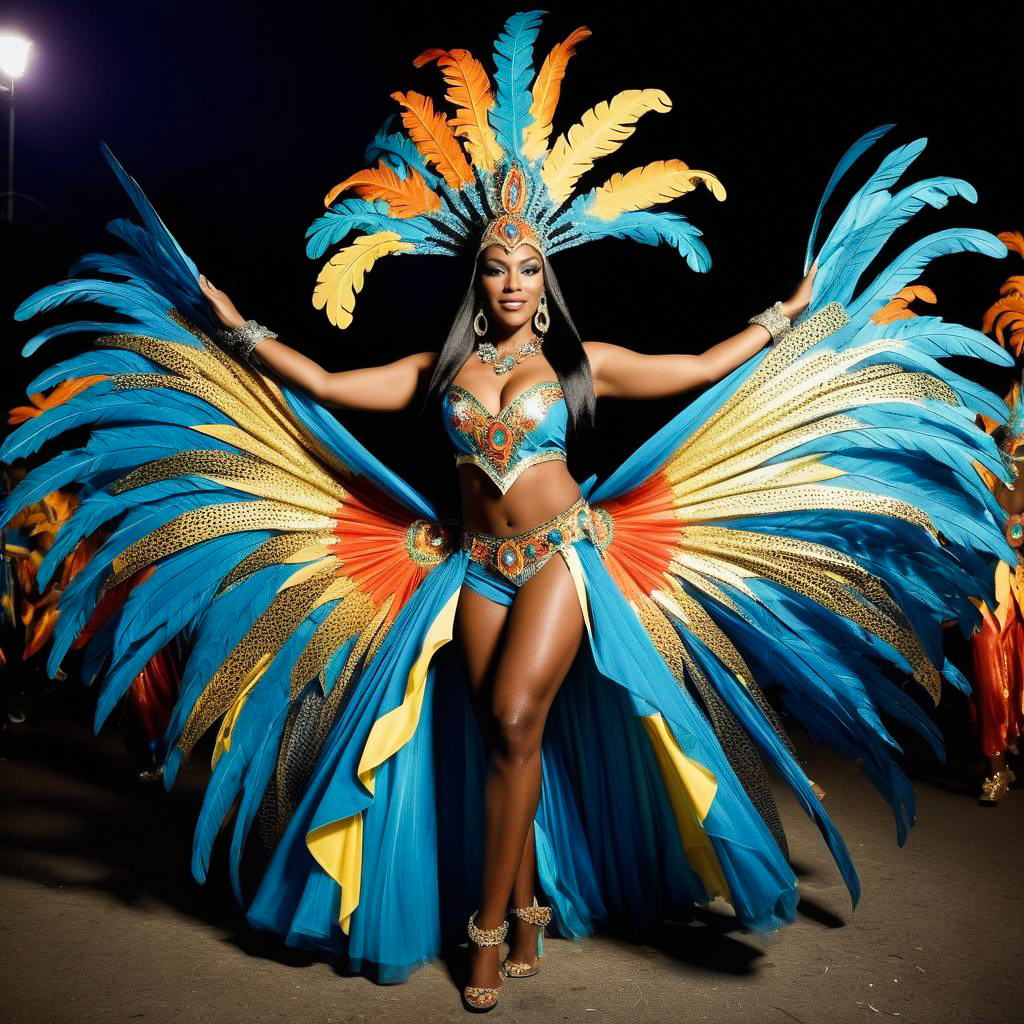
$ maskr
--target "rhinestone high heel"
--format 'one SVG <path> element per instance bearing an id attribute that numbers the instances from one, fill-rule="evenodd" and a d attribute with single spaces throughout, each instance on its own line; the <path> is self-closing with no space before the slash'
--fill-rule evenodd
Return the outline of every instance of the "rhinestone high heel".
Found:
<path id="1" fill-rule="evenodd" d="M 509 913 L 530 924 L 539 926 L 537 941 L 537 950 L 538 962 L 543 954 L 542 936 L 545 926 L 551 922 L 551 908 L 547 906 L 539 906 L 535 897 L 533 906 L 517 908 L 510 908 Z M 539 972 L 539 963 L 535 964 L 507 959 L 502 962 L 502 970 L 505 976 L 512 978 L 523 978 L 535 975 Z"/>
<path id="2" fill-rule="evenodd" d="M 1011 769 L 1004 768 L 983 780 L 978 803 L 983 806 L 992 806 L 997 804 L 1000 798 L 1008 793 L 1010 784 L 1016 781 L 1015 775 Z"/>
<path id="3" fill-rule="evenodd" d="M 474 1012 L 484 1012 L 490 1010 L 497 1004 L 499 987 L 465 986 L 462 995 L 463 1003 L 466 1008 Z M 495 946 L 504 941 L 508 927 L 508 919 L 503 920 L 502 924 L 492 929 L 482 929 L 474 924 L 478 909 L 469 917 L 468 928 L 469 938 L 478 946 Z M 499 968 L 499 980 L 501 973 Z"/>

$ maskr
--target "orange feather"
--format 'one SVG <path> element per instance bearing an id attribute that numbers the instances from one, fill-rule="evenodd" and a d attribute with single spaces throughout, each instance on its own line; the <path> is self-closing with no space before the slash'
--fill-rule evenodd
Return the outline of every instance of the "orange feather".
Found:
<path id="1" fill-rule="evenodd" d="M 675 551 L 680 543 L 681 523 L 673 506 L 673 492 L 663 473 L 658 473 L 625 495 L 600 503 L 613 517 L 615 525 L 613 540 L 604 553 L 605 567 L 629 601 L 634 602 L 665 587 L 667 573 Z"/>
<path id="2" fill-rule="evenodd" d="M 1018 231 L 1013 232 L 1000 232 L 997 236 L 1009 249 L 1018 253 L 1019 255 L 1024 256 L 1024 234 Z"/>
<path id="3" fill-rule="evenodd" d="M 546 58 L 534 81 L 532 89 L 533 101 L 529 110 L 534 120 L 525 130 L 521 149 L 524 156 L 532 161 L 545 153 L 552 128 L 552 119 L 560 97 L 561 84 L 565 74 L 569 58 L 575 54 L 577 45 L 592 34 L 588 28 L 581 26 L 573 31 L 564 41 L 554 46 Z"/>
<path id="4" fill-rule="evenodd" d="M 63 381 L 47 395 L 36 393 L 29 396 L 32 406 L 16 406 L 9 410 L 8 421 L 9 425 L 16 425 L 38 416 L 44 411 L 65 403 L 71 398 L 97 382 L 108 379 L 108 375 L 90 375 L 82 378 L 73 378 Z"/>
<path id="5" fill-rule="evenodd" d="M 492 173 L 503 156 L 503 152 L 487 116 L 494 103 L 494 96 L 489 77 L 482 64 L 465 49 L 442 50 L 430 49 L 419 55 L 413 62 L 417 68 L 436 60 L 449 87 L 445 97 L 456 110 L 455 117 L 448 122 L 457 137 L 465 138 L 473 165 Z"/>
<path id="6" fill-rule="evenodd" d="M 399 218 L 409 218 L 440 209 L 440 199 L 429 187 L 421 174 L 414 169 L 410 168 L 405 179 L 401 179 L 393 169 L 383 164 L 375 168 L 368 168 L 355 173 L 334 187 L 325 197 L 325 206 L 329 207 L 341 192 L 351 190 L 359 197 L 369 199 L 384 199 L 389 205 L 389 215 Z"/>
<path id="7" fill-rule="evenodd" d="M 337 539 L 330 549 L 341 559 L 343 572 L 378 606 L 390 596 L 394 596 L 386 621 L 392 621 L 425 577 L 428 570 L 414 562 L 407 552 L 407 538 L 411 524 L 409 512 L 388 496 L 356 483 L 336 512 L 334 532 Z"/>
<path id="8" fill-rule="evenodd" d="M 442 114 L 435 112 L 431 98 L 411 91 L 407 93 L 395 92 L 390 95 L 403 106 L 402 117 L 407 133 L 422 155 L 436 166 L 450 188 L 457 189 L 472 183 L 476 178 L 447 120 Z"/>
<path id="9" fill-rule="evenodd" d="M 886 324 L 896 320 L 907 319 L 917 316 L 917 313 L 909 308 L 911 302 L 918 300 L 934 304 L 938 300 L 933 290 L 925 286 L 910 285 L 902 289 L 871 317 L 872 322 L 879 324 Z"/>

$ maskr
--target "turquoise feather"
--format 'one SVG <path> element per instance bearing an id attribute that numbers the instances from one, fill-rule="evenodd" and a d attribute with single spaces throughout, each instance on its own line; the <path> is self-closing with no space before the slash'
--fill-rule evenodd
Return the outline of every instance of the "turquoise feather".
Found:
<path id="1" fill-rule="evenodd" d="M 342 242 L 347 235 L 355 229 L 369 233 L 384 231 L 396 232 L 404 241 L 420 243 L 435 229 L 427 217 L 395 218 L 388 213 L 389 207 L 385 200 L 369 200 L 357 198 L 348 198 L 336 203 L 307 229 L 306 236 L 308 240 L 306 252 L 310 258 L 319 258 L 332 246 Z"/>
<path id="2" fill-rule="evenodd" d="M 531 85 L 535 74 L 532 53 L 543 11 L 533 11 L 514 14 L 507 21 L 495 44 L 495 102 L 488 114 L 489 121 L 497 136 L 499 142 L 508 157 L 519 161 L 524 129 L 534 122 L 529 110 L 532 104 Z"/>
<path id="3" fill-rule="evenodd" d="M 425 159 L 411 139 L 401 132 L 390 132 L 390 127 L 397 118 L 397 114 L 391 114 L 365 150 L 364 157 L 368 164 L 379 160 L 388 165 L 404 181 L 407 176 L 407 166 L 415 169 L 423 178 L 429 188 L 434 189 L 442 179 L 440 175 L 430 170 Z"/>
<path id="4" fill-rule="evenodd" d="M 808 272 L 813 261 L 814 248 L 824 209 L 839 182 L 858 157 L 875 142 L 895 126 L 894 123 L 877 127 L 861 136 L 846 152 L 838 164 L 828 182 L 815 214 L 807 246 L 803 270 L 804 274 Z"/>

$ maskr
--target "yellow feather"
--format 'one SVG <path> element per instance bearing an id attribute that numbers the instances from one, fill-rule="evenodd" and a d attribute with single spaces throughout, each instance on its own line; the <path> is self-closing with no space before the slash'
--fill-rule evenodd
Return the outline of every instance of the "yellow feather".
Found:
<path id="1" fill-rule="evenodd" d="M 396 232 L 385 231 L 357 237 L 353 243 L 340 250 L 324 266 L 319 274 L 313 296 L 313 306 L 318 309 L 325 309 L 331 323 L 343 330 L 352 322 L 356 294 L 362 289 L 365 275 L 379 257 L 396 252 L 410 251 L 414 249 L 414 243 L 403 241 Z"/>
<path id="2" fill-rule="evenodd" d="M 567 135 L 559 136 L 542 166 L 541 175 L 555 203 L 563 201 L 569 197 L 579 177 L 592 167 L 595 160 L 618 149 L 626 139 L 634 133 L 636 122 L 641 115 L 652 110 L 663 113 L 671 110 L 671 100 L 663 91 L 654 89 L 620 91 L 611 101 L 603 101 L 584 113 L 580 121 L 571 127 Z"/>
<path id="3" fill-rule="evenodd" d="M 581 26 L 573 31 L 564 41 L 554 46 L 546 58 L 533 83 L 530 113 L 535 120 L 524 130 L 521 153 L 527 160 L 535 160 L 544 153 L 552 127 L 552 119 L 560 97 L 561 83 L 564 77 L 569 58 L 575 54 L 577 45 L 592 34 L 588 28 Z"/>
<path id="4" fill-rule="evenodd" d="M 624 212 L 643 209 L 672 199 L 693 190 L 702 181 L 720 201 L 725 199 L 725 190 L 716 177 L 707 172 L 692 170 L 681 160 L 661 160 L 632 170 L 624 174 L 615 174 L 596 191 L 595 199 L 585 212 L 599 219 L 611 220 Z"/>

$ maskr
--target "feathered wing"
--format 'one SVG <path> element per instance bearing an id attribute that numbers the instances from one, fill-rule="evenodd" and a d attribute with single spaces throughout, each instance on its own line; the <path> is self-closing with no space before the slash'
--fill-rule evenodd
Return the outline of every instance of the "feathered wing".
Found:
<path id="1" fill-rule="evenodd" d="M 49 336 L 72 331 L 103 332 L 95 347 L 41 372 L 27 390 L 57 395 L 7 437 L 0 452 L 4 462 L 27 457 L 71 428 L 88 428 L 85 445 L 58 453 L 30 471 L 0 506 L 0 527 L 25 506 L 66 485 L 78 485 L 80 504 L 59 532 L 38 573 L 41 588 L 69 554 L 98 534 L 103 538 L 61 597 L 48 668 L 52 676 L 72 646 L 85 646 L 85 681 L 98 677 L 97 730 L 143 668 L 177 636 L 188 642 L 189 654 L 167 733 L 165 783 L 172 786 L 179 766 L 205 732 L 219 723 L 214 765 L 195 838 L 193 872 L 203 881 L 212 844 L 233 805 L 240 799 L 232 845 L 232 875 L 238 891 L 238 866 L 246 835 L 261 802 L 279 836 L 288 819 L 303 772 L 308 774 L 341 706 L 420 584 L 450 551 L 449 538 L 429 505 L 352 438 L 324 408 L 233 358 L 209 339 L 213 325 L 197 283 L 197 272 L 136 185 L 107 151 L 108 159 L 139 211 L 142 227 L 119 220 L 110 227 L 132 251 L 115 256 L 88 256 L 74 270 L 114 274 L 119 279 L 73 278 L 35 293 L 15 313 L 20 320 L 68 302 L 89 301 L 110 307 L 123 318 L 119 323 L 77 322 L 50 328 L 25 346 L 26 355 Z"/>
<path id="2" fill-rule="evenodd" d="M 937 181 L 892 195 L 887 191 L 921 146 L 895 150 L 850 203 L 823 245 L 811 306 L 790 333 L 715 385 L 665 426 L 607 480 L 585 491 L 604 522 L 602 545 L 605 564 L 667 663 L 703 708 L 769 826 L 775 814 L 762 770 L 746 756 L 751 744 L 777 770 L 821 829 L 856 903 L 859 886 L 849 855 L 799 764 L 762 690 L 777 686 L 784 705 L 812 735 L 857 761 L 894 810 L 901 845 L 914 818 L 913 791 L 894 758 L 900 747 L 881 721 L 888 714 L 920 732 L 942 757 L 941 735 L 900 684 L 911 674 L 937 702 L 942 678 L 965 690 L 969 684 L 943 654 L 942 623 L 956 620 L 968 636 L 979 619 L 970 595 L 990 595 L 993 563 L 1011 553 L 1002 534 L 1000 511 L 972 464 L 976 461 L 1006 479 L 995 445 L 975 423 L 976 412 L 1004 420 L 1008 409 L 998 397 L 947 369 L 938 358 L 962 354 L 1007 365 L 1008 354 L 977 331 L 930 316 L 913 316 L 891 302 L 937 253 L 969 250 L 1000 257 L 1006 250 L 994 236 L 973 230 L 944 231 L 913 245 L 857 295 L 856 278 L 895 228 L 926 202 L 941 206 L 952 193 L 974 198 L 965 182 Z M 852 160 L 848 154 L 833 177 L 832 187 Z"/>

